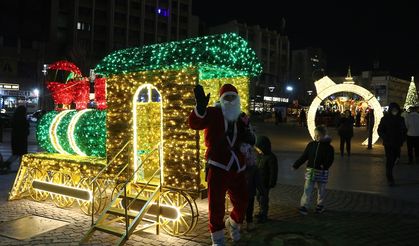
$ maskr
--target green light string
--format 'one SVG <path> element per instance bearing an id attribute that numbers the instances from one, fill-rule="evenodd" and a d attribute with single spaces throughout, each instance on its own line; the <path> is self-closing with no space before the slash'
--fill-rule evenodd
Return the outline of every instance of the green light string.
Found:
<path id="1" fill-rule="evenodd" d="M 116 51 L 104 58 L 95 68 L 95 72 L 103 75 L 127 73 L 131 72 L 142 71 L 169 69 L 179 70 L 186 67 L 195 66 L 199 67 L 200 79 L 206 79 L 228 77 L 255 76 L 260 75 L 262 68 L 254 52 L 248 45 L 247 41 L 234 33 L 223 34 L 194 38 L 185 40 L 125 49 Z"/>
<path id="2" fill-rule="evenodd" d="M 82 115 L 78 121 L 75 126 L 74 136 L 76 144 L 82 152 L 89 156 L 106 157 L 106 111 L 92 110 Z"/>
<path id="3" fill-rule="evenodd" d="M 63 149 L 68 153 L 71 154 L 75 154 L 74 150 L 72 149 L 67 136 L 68 128 L 69 125 L 72 118 L 77 112 L 78 111 L 73 110 L 72 111 L 66 114 L 61 120 L 58 124 L 57 129 L 57 136 L 58 142 Z"/>
<path id="4" fill-rule="evenodd" d="M 36 132 L 36 136 L 39 146 L 47 152 L 51 153 L 55 153 L 57 152 L 53 146 L 50 139 L 49 134 L 50 127 L 53 120 L 56 116 L 59 113 L 55 111 L 50 111 L 43 116 L 39 122 L 37 126 Z"/>

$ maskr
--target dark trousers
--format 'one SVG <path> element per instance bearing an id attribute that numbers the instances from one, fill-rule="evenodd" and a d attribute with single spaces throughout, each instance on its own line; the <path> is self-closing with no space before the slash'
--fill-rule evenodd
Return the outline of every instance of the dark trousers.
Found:
<path id="1" fill-rule="evenodd" d="M 270 188 L 269 187 L 265 187 L 261 186 L 260 187 L 258 190 L 258 192 L 257 197 L 260 209 L 259 216 L 262 219 L 267 219 L 269 207 L 269 192 Z"/>
<path id="2" fill-rule="evenodd" d="M 418 164 L 419 162 L 419 136 L 407 136 L 407 145 L 409 162 L 410 163 L 414 162 L 413 161 L 413 151 L 415 154 L 415 159 Z"/>
<path id="3" fill-rule="evenodd" d="M 259 212 L 257 216 L 261 219 L 267 219 L 269 207 L 269 192 L 270 188 L 261 186 L 257 186 L 257 199 L 259 206 L 260 211 Z M 253 222 L 254 204 L 255 200 L 255 196 L 250 196 L 249 199 L 248 207 L 246 213 L 246 222 L 250 223 Z"/>
<path id="4" fill-rule="evenodd" d="M 259 205 L 259 212 L 258 217 L 262 219 L 267 219 L 268 215 L 269 205 L 269 192 L 270 188 L 263 185 L 260 179 L 257 168 L 250 168 L 247 170 L 247 178 L 249 194 L 249 200 L 246 212 L 246 222 L 249 223 L 253 222 L 253 217 L 255 198 L 255 194 Z"/>
<path id="5" fill-rule="evenodd" d="M 390 182 L 394 182 L 393 172 L 393 168 L 396 163 L 400 157 L 401 149 L 401 147 L 397 146 L 393 146 L 385 145 L 386 165 L 386 176 L 388 181 Z"/>
<path id="6" fill-rule="evenodd" d="M 350 155 L 351 151 L 351 137 L 346 136 L 342 136 L 341 134 L 340 139 L 340 152 L 342 157 L 344 154 L 344 148 L 346 142 L 346 149 L 348 156 Z"/>
<path id="7" fill-rule="evenodd" d="M 246 177 L 248 188 L 249 197 L 247 210 L 246 211 L 246 222 L 250 223 L 254 222 L 253 221 L 254 204 L 256 192 L 259 188 L 258 187 L 260 184 L 260 182 L 258 170 L 256 166 L 248 166 L 246 170 Z"/>

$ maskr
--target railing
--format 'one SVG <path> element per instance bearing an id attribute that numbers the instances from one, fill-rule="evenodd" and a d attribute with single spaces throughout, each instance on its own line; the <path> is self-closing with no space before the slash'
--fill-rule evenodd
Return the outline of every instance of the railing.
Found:
<path id="1" fill-rule="evenodd" d="M 90 183 L 92 187 L 92 191 L 91 210 L 92 215 L 91 219 L 91 223 L 93 226 L 94 222 L 94 212 L 95 196 L 94 194 L 96 181 L 98 180 L 103 173 L 103 172 L 107 170 L 116 159 L 127 147 L 131 141 L 130 139 L 117 153 L 107 165 L 100 170 L 98 174 L 94 177 Z M 128 166 L 128 163 L 124 165 L 124 166 L 113 178 L 112 182 L 108 182 L 103 189 L 104 193 L 106 190 L 110 185 L 110 184 L 114 183 L 117 178 L 123 173 Z"/>
<path id="2" fill-rule="evenodd" d="M 119 191 L 114 197 L 113 199 L 104 210 L 105 211 L 109 210 L 114 204 L 121 195 L 124 194 L 124 205 L 125 203 L 124 209 L 125 223 L 126 221 L 125 228 L 127 237 L 129 234 L 129 230 L 132 229 L 129 225 L 128 210 L 134 203 L 138 198 L 141 193 L 145 190 L 147 186 L 149 186 L 153 179 L 159 174 L 160 177 L 162 160 L 161 153 L 162 145 L 160 142 L 147 156 L 144 160 L 142 160 L 140 164 L 130 177 L 128 177 Z M 127 187 L 141 169 L 146 162 L 152 155 L 156 150 L 159 150 L 159 166 L 156 170 L 150 177 L 137 194 L 128 205 L 127 202 Z M 145 206 L 138 215 L 132 222 L 136 222 L 140 217 L 145 208 L 151 206 L 150 201 L 148 201 Z M 105 213 L 103 213 L 96 221 L 101 221 Z M 92 225 L 94 225 L 94 217 L 92 212 Z M 161 189 L 161 178 L 159 177 L 160 182 L 158 188 Z M 93 201 L 92 199 L 92 206 L 94 206 Z M 127 164 L 123 169 L 124 171 Z M 118 174 L 122 173 L 122 170 Z M 157 221 L 160 219 L 157 217 Z M 123 151 L 121 150 L 118 154 Z M 153 196 L 156 194 L 154 192 Z M 159 207 L 159 200 L 158 205 Z M 94 181 L 93 184 L 94 186 Z M 158 233 L 158 228 L 157 231 Z"/>

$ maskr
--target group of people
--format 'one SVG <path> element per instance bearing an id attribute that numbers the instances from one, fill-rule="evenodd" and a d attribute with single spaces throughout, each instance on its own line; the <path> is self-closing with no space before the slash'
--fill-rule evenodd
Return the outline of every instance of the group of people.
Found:
<path id="1" fill-rule="evenodd" d="M 399 163 L 401 152 L 401 148 L 407 139 L 407 143 L 409 164 L 414 164 L 414 159 L 413 152 L 415 152 L 415 162 L 419 164 L 419 105 L 412 106 L 409 110 L 410 112 L 402 118 L 401 113 L 401 107 L 396 103 L 390 103 L 389 106 L 388 111 L 381 120 L 378 129 L 378 135 L 382 138 L 386 157 L 386 175 L 389 186 L 394 186 L 395 183 L 393 173 L 394 166 Z"/>
<path id="2" fill-rule="evenodd" d="M 192 130 L 204 130 L 206 150 L 206 179 L 208 186 L 209 227 L 213 245 L 225 245 L 224 228 L 228 230 L 231 239 L 235 242 L 240 240 L 240 225 L 246 220 L 247 229 L 251 230 L 254 226 L 252 218 L 256 217 L 258 223 L 264 223 L 268 219 L 269 199 L 269 192 L 275 185 L 277 180 L 278 162 L 271 149 L 271 142 L 267 136 L 255 136 L 247 116 L 241 112 L 240 99 L 236 88 L 230 84 L 225 84 L 220 88 L 219 101 L 214 107 L 208 106 L 210 94 L 205 95 L 202 85 L 197 85 L 194 90 L 196 102 L 196 106 L 189 115 L 189 125 Z M 324 126 L 318 126 L 315 130 L 315 141 L 310 142 L 302 155 L 294 164 L 292 168 L 297 169 L 307 161 L 306 178 L 304 191 L 301 201 L 300 213 L 307 214 L 309 205 L 311 201 L 311 194 L 316 184 L 319 192 L 319 198 L 317 202 L 316 212 L 321 214 L 324 210 L 324 201 L 329 169 L 333 163 L 334 151 Z M 228 217 L 224 222 L 226 193 L 228 194 L 233 207 Z M 258 200 L 260 212 L 254 217 L 254 208 L 255 196 Z"/>

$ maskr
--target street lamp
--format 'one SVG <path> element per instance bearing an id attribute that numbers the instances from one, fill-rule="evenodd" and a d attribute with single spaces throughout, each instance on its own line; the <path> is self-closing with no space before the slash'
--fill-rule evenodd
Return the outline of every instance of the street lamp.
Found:
<path id="1" fill-rule="evenodd" d="M 42 72 L 44 76 L 43 77 L 43 82 L 38 91 L 38 110 L 39 108 L 40 107 L 42 111 L 43 110 L 45 109 L 46 98 L 45 97 L 45 88 L 46 78 L 48 71 L 48 64 L 43 64 Z"/>
<path id="2" fill-rule="evenodd" d="M 275 86 L 269 86 L 268 88 L 271 94 L 271 107 L 273 110 L 273 93 L 275 89 Z"/>
<path id="3" fill-rule="evenodd" d="M 292 92 L 294 88 L 291 86 L 286 86 L 286 90 L 289 92 Z"/>

